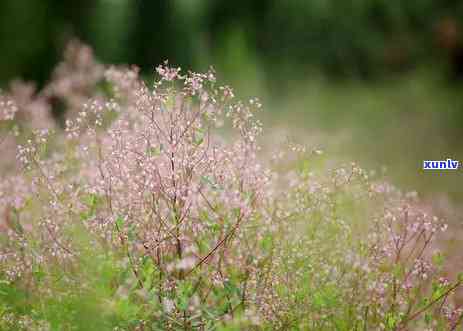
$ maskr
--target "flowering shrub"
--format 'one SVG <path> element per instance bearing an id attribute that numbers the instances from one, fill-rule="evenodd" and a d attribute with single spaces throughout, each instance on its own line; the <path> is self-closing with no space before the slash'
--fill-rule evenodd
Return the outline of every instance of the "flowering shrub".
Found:
<path id="1" fill-rule="evenodd" d="M 0 325 L 2 330 L 368 330 L 455 329 L 462 319 L 462 308 L 452 304 L 452 295 L 463 280 L 456 275 L 449 279 L 442 277 L 443 254 L 435 251 L 434 240 L 447 226 L 440 220 L 421 211 L 415 196 L 402 194 L 392 186 L 377 181 L 355 165 L 314 173 L 309 165 L 320 153 L 292 144 L 269 160 L 261 154 L 258 142 L 262 129 L 255 113 L 262 107 L 257 99 L 236 102 L 231 88 L 217 85 L 214 70 L 200 75 L 164 65 L 157 67 L 157 78 L 151 87 L 138 77 L 137 69 L 104 67 L 94 61 L 89 49 L 74 43 L 49 86 L 36 96 L 28 85 L 17 86 L 0 97 L 2 156 L 15 147 L 18 165 L 0 164 L 5 173 L 0 182 Z M 63 129 L 56 125 L 49 115 L 57 98 L 67 107 Z"/>

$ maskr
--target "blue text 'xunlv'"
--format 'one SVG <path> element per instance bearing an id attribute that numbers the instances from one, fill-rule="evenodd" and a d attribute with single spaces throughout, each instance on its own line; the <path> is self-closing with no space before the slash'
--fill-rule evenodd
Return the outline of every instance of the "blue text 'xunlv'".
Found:
<path id="1" fill-rule="evenodd" d="M 423 161 L 423 169 L 426 170 L 457 170 L 459 167 L 459 161 L 453 160 L 449 158 L 446 160 L 427 160 Z"/>

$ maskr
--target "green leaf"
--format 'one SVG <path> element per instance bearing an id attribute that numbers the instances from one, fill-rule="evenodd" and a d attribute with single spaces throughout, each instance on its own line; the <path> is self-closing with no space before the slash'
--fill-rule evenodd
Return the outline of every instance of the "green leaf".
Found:
<path id="1" fill-rule="evenodd" d="M 270 251 L 273 246 L 273 236 L 271 234 L 267 234 L 262 240 L 261 242 L 261 246 L 263 249 L 264 250 L 268 252 L 269 251 Z"/>
<path id="2" fill-rule="evenodd" d="M 10 215 L 9 222 L 10 220 L 10 225 L 15 232 L 19 234 L 23 234 L 24 232 L 24 230 L 19 220 L 19 216 L 17 212 L 17 211 Z"/>
<path id="3" fill-rule="evenodd" d="M 430 325 L 432 321 L 432 317 L 431 314 L 427 313 L 426 313 L 424 317 L 425 319 L 425 323 L 428 325 Z"/>
<path id="4" fill-rule="evenodd" d="M 185 310 L 188 308 L 193 289 L 193 284 L 189 281 L 183 281 L 178 285 L 177 296 L 177 307 L 181 310 Z"/>
<path id="5" fill-rule="evenodd" d="M 445 256 L 441 253 L 443 252 L 436 252 L 432 257 L 433 263 L 437 266 L 441 267 L 443 265 L 445 258 Z"/>
<path id="6" fill-rule="evenodd" d="M 44 279 L 46 274 L 45 273 L 41 267 L 40 265 L 35 265 L 33 268 L 33 272 L 32 270 L 35 279 L 40 282 L 40 281 Z"/>
<path id="7" fill-rule="evenodd" d="M 88 207 L 89 211 L 81 212 L 80 214 L 80 218 L 82 221 L 86 221 L 96 215 L 97 207 L 101 199 L 98 195 L 94 194 L 89 194 L 85 196 L 84 195 L 83 200 L 84 204 Z"/>
<path id="8" fill-rule="evenodd" d="M 145 259 L 143 266 L 141 270 L 142 276 L 144 280 L 143 285 L 145 289 L 151 289 L 153 284 L 154 274 L 155 276 L 155 267 L 153 263 L 150 259 Z"/>
<path id="9" fill-rule="evenodd" d="M 221 228 L 221 227 L 218 223 L 214 222 L 208 222 L 209 226 L 210 229 L 215 233 L 219 232 Z"/>
<path id="10" fill-rule="evenodd" d="M 162 144 L 156 147 L 151 147 L 147 149 L 147 154 L 150 156 L 159 156 L 161 154 L 162 148 Z"/>
<path id="11" fill-rule="evenodd" d="M 386 324 L 389 329 L 394 329 L 396 325 L 397 321 L 397 318 L 392 314 L 388 314 L 386 317 Z"/>
<path id="12" fill-rule="evenodd" d="M 83 198 L 84 201 L 88 207 L 95 207 L 98 201 L 98 197 L 97 195 L 92 193 L 87 195 Z"/>
<path id="13" fill-rule="evenodd" d="M 115 223 L 118 229 L 122 229 L 122 226 L 123 228 L 125 222 L 123 218 L 120 216 L 119 215 L 116 219 Z"/>
<path id="14" fill-rule="evenodd" d="M 204 130 L 199 129 L 198 131 L 197 129 L 194 139 L 194 144 L 197 146 L 201 145 L 203 143 L 205 135 Z"/>
<path id="15" fill-rule="evenodd" d="M 444 288 L 439 285 L 436 285 L 434 289 L 432 295 L 431 300 L 436 300 L 444 294 L 445 290 Z"/>
<path id="16" fill-rule="evenodd" d="M 399 264 L 398 264 L 393 267 L 393 273 L 396 277 L 400 278 L 403 273 L 403 267 Z"/>
<path id="17" fill-rule="evenodd" d="M 236 294 L 239 295 L 240 293 L 240 289 L 234 284 L 230 281 L 226 281 L 225 283 L 224 281 L 224 286 L 225 290 L 228 294 L 228 295 L 232 296 Z"/>

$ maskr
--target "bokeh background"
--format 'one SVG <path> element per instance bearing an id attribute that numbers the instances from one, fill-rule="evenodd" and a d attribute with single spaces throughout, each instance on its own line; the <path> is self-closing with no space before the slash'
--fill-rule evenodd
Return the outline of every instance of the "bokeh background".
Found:
<path id="1" fill-rule="evenodd" d="M 346 1 L 324 0 L 238 0 L 230 1 L 208 0 L 0 0 L 0 87 L 7 88 L 10 81 L 16 78 L 37 82 L 39 87 L 45 85 L 68 40 L 77 38 L 92 46 L 98 59 L 104 63 L 137 64 L 147 76 L 153 72 L 155 66 L 166 60 L 185 69 L 202 70 L 214 65 L 221 80 L 233 85 L 239 96 L 259 95 L 267 110 L 265 117 L 268 137 L 281 128 L 286 128 L 299 139 L 322 148 L 333 158 L 356 161 L 364 167 L 386 171 L 386 177 L 405 189 L 415 189 L 430 197 L 444 196 L 459 203 L 463 197 L 463 171 L 424 172 L 421 168 L 423 159 L 444 159 L 448 157 L 463 161 L 463 2 L 455 0 L 356 0 Z"/>

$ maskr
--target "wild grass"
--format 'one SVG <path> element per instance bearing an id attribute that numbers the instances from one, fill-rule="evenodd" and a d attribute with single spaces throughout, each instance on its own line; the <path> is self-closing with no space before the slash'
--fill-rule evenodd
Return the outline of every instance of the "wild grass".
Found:
<path id="1" fill-rule="evenodd" d="M 463 310 L 452 297 L 463 280 L 457 273 L 444 274 L 445 252 L 438 251 L 435 242 L 448 225 L 420 204 L 415 193 L 405 193 L 355 164 L 313 167 L 324 156 L 319 150 L 290 141 L 261 147 L 262 124 L 256 117 L 261 108 L 260 100 L 236 101 L 231 87 L 218 85 L 213 69 L 201 74 L 182 71 L 164 64 L 158 67 L 153 85 L 139 79 L 137 69 L 106 67 L 94 62 L 90 49 L 74 43 L 56 72 L 52 82 L 42 91 L 35 94 L 27 84 L 3 93 L 0 108 L 3 156 L 16 149 L 17 159 L 1 159 L 5 174 L 0 181 L 1 232 L 0 237 L 0 329 L 5 330 L 379 330 L 455 330 L 462 320 Z M 65 108 L 62 128 L 48 115 L 56 104 Z"/>

